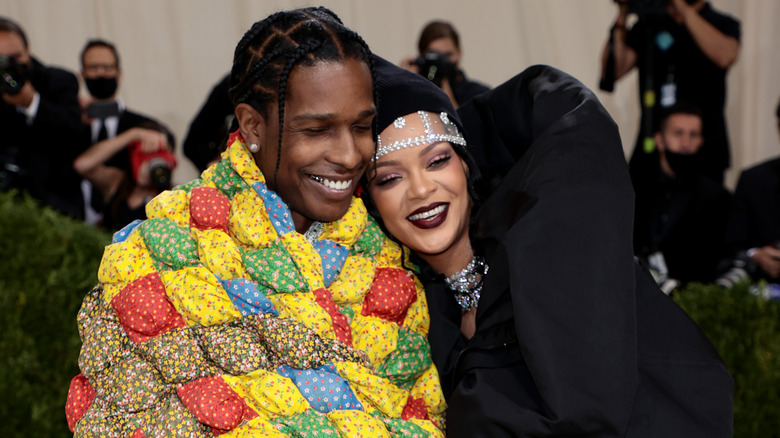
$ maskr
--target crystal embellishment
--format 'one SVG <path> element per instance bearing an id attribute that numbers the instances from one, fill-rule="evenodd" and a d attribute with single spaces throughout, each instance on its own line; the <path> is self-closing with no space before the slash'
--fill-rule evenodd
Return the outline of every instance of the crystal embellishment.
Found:
<path id="1" fill-rule="evenodd" d="M 421 135 L 398 140 L 386 145 L 383 144 L 380 136 L 377 136 L 377 149 L 372 161 L 376 161 L 383 156 L 389 153 L 411 147 L 427 145 L 439 142 L 448 142 L 462 146 L 467 146 L 464 138 L 455 125 L 449 119 L 446 112 L 434 116 L 441 121 L 446 133 L 434 133 L 432 129 L 432 121 L 427 112 L 418 110 L 417 114 L 423 123 L 424 133 Z M 404 117 L 399 117 L 394 121 L 393 126 L 397 129 L 402 129 L 398 126 L 404 127 L 407 122 Z M 438 120 L 433 120 L 433 123 L 438 123 Z"/>

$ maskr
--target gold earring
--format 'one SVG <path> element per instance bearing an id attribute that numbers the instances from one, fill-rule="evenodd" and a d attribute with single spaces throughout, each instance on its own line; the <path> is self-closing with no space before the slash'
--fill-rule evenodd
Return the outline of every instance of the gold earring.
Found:
<path id="1" fill-rule="evenodd" d="M 253 144 L 250 144 L 249 149 L 252 153 L 257 153 L 259 150 L 259 145 L 255 143 L 251 143 Z"/>

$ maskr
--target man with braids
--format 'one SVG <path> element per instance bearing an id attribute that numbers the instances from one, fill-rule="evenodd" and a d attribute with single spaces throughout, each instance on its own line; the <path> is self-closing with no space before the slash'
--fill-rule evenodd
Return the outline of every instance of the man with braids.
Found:
<path id="1" fill-rule="evenodd" d="M 383 235 L 353 192 L 374 153 L 373 124 L 375 109 L 370 51 L 362 39 L 325 8 L 308 8 L 277 13 L 255 24 L 237 45 L 231 77 L 231 97 L 240 129 L 232 134 L 221 160 L 204 171 L 200 179 L 161 194 L 147 205 L 147 219 L 120 230 L 106 249 L 98 274 L 100 283 L 85 299 L 77 320 L 83 344 L 79 360 L 81 373 L 72 380 L 66 408 L 69 425 L 77 436 L 286 436 L 441 437 L 445 405 L 426 339 L 429 321 L 425 295 L 417 278 L 403 269 L 403 250 Z"/>

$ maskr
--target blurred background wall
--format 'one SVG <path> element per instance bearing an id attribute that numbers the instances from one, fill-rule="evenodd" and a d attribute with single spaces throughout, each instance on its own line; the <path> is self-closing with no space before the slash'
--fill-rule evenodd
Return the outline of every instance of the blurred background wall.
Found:
<path id="1" fill-rule="evenodd" d="M 424 0 L 323 0 L 316 2 L 297 0 L 55 0 L 0 0 L 0 13 L 18 21 L 27 32 L 32 54 L 45 63 L 79 71 L 79 54 L 87 39 L 98 37 L 114 42 L 120 52 L 123 74 L 120 92 L 128 107 L 159 119 L 175 132 L 179 154 L 189 124 L 213 86 L 230 70 L 234 46 L 246 30 L 256 21 L 277 10 L 310 5 L 324 5 L 334 10 L 346 24 L 362 35 L 374 52 L 394 62 L 415 53 L 419 31 L 430 19 L 450 20 L 460 32 L 463 55 L 462 66 L 469 77 L 496 86 L 531 64 L 547 63 L 570 73 L 595 90 L 620 127 L 626 153 L 633 147 L 639 120 L 636 71 L 619 81 L 613 94 L 598 90 L 601 51 L 618 10 L 612 0 Z M 741 169 L 780 153 L 780 146 L 774 113 L 780 94 L 780 0 L 712 0 L 714 7 L 742 21 L 742 43 L 740 56 L 728 75 L 727 115 L 732 152 L 732 165 L 726 183 L 732 188 Z M 184 158 L 175 175 L 175 183 L 183 183 L 197 176 L 194 167 Z"/>

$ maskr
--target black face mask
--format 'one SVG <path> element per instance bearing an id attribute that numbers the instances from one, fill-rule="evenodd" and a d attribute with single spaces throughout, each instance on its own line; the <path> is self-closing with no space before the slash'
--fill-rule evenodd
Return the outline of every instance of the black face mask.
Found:
<path id="1" fill-rule="evenodd" d="M 24 84 L 30 79 L 30 68 L 28 64 L 18 63 L 12 58 L 7 56 L 2 55 L 0 58 L 0 91 L 9 95 L 16 95 L 20 93 Z"/>
<path id="2" fill-rule="evenodd" d="M 116 77 L 99 77 L 95 78 L 85 78 L 85 83 L 91 95 L 98 99 L 106 99 L 114 95 L 117 89 L 118 85 Z"/>
<path id="3" fill-rule="evenodd" d="M 666 158 L 671 168 L 674 172 L 677 178 L 684 178 L 697 175 L 701 173 L 701 165 L 696 154 L 687 154 L 687 155 L 675 153 L 667 150 L 665 153 Z"/>

